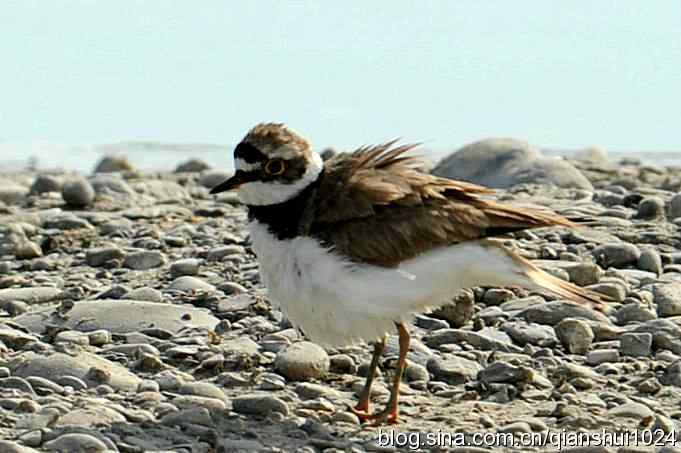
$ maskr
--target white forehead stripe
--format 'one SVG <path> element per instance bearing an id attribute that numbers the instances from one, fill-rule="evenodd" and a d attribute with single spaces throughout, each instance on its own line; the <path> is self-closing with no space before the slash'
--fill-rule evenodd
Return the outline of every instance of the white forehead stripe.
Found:
<path id="1" fill-rule="evenodd" d="M 242 185 L 238 191 L 238 195 L 242 202 L 247 205 L 258 206 L 272 205 L 281 203 L 291 199 L 296 196 L 309 185 L 316 180 L 323 169 L 324 164 L 319 154 L 312 152 L 311 158 L 307 163 L 307 167 L 305 172 L 299 180 L 289 184 L 273 181 L 266 182 L 258 181 L 250 182 Z"/>
<path id="2" fill-rule="evenodd" d="M 238 170 L 246 171 L 259 170 L 261 167 L 261 163 L 249 163 L 244 160 L 240 158 L 235 158 L 235 169 Z"/>

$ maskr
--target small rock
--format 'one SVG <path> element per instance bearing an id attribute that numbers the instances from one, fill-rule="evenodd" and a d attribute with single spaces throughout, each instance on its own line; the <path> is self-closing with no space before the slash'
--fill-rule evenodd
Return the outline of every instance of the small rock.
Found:
<path id="1" fill-rule="evenodd" d="M 657 197 L 646 197 L 641 200 L 638 206 L 638 210 L 636 216 L 638 218 L 647 220 L 651 220 L 663 217 L 664 215 L 664 202 L 661 198 Z"/>
<path id="2" fill-rule="evenodd" d="M 448 356 L 447 358 L 433 357 L 429 359 L 426 366 L 429 372 L 433 374 L 434 378 L 452 385 L 457 385 L 464 384 L 475 379 L 481 370 L 481 366 L 477 362 L 456 356 Z"/>
<path id="3" fill-rule="evenodd" d="M 647 406 L 643 404 L 634 402 L 630 402 L 628 403 L 622 404 L 608 411 L 608 415 L 611 417 L 626 417 L 630 418 L 643 419 L 654 416 L 654 412 Z"/>
<path id="4" fill-rule="evenodd" d="M 248 395 L 238 396 L 232 400 L 233 410 L 238 413 L 260 416 L 266 416 L 274 412 L 289 415 L 289 408 L 286 402 L 279 398 L 269 394 L 250 394 Z"/>
<path id="5" fill-rule="evenodd" d="M 654 301 L 657 306 L 657 312 L 660 317 L 668 317 L 681 315 L 681 283 L 672 283 L 670 284 L 657 284 L 653 285 L 653 293 Z"/>
<path id="6" fill-rule="evenodd" d="M 37 258 L 42 256 L 43 254 L 42 250 L 39 245 L 32 241 L 24 240 L 16 246 L 14 254 L 17 259 L 32 259 Z"/>
<path id="7" fill-rule="evenodd" d="M 452 302 L 441 306 L 430 313 L 430 316 L 439 319 L 447 321 L 451 327 L 458 328 L 462 327 L 468 323 L 473 317 L 475 304 L 475 300 L 473 292 L 469 290 L 464 290 L 459 292 Z"/>
<path id="8" fill-rule="evenodd" d="M 124 254 L 122 250 L 115 246 L 105 246 L 101 247 L 88 249 L 85 257 L 87 264 L 93 267 L 98 267 L 113 260 L 121 260 L 124 258 Z"/>
<path id="9" fill-rule="evenodd" d="M 619 351 L 615 349 L 598 349 L 589 352 L 586 356 L 586 361 L 589 365 L 596 366 L 604 363 L 608 363 L 619 362 L 620 358 Z"/>
<path id="10" fill-rule="evenodd" d="M 651 355 L 652 342 L 653 338 L 652 334 L 648 333 L 625 333 L 620 338 L 620 353 L 625 356 L 643 357 L 647 357 Z"/>
<path id="11" fill-rule="evenodd" d="M 330 365 L 329 357 L 325 350 L 316 344 L 309 342 L 299 342 L 291 345 L 277 354 L 274 365 L 276 370 L 290 380 L 301 381 L 321 378 L 328 372 Z"/>
<path id="12" fill-rule="evenodd" d="M 205 282 L 198 278 L 190 276 L 181 276 L 172 281 L 168 289 L 185 292 L 198 291 L 205 291 L 210 292 L 215 291 L 215 287 L 210 284 Z"/>
<path id="13" fill-rule="evenodd" d="M 154 302 L 158 303 L 163 302 L 163 296 L 160 290 L 148 287 L 141 287 L 126 293 L 126 299 L 132 300 Z"/>
<path id="14" fill-rule="evenodd" d="M 206 163 L 202 160 L 193 158 L 181 163 L 176 167 L 175 171 L 176 173 L 193 172 L 201 172 L 212 168 Z"/>
<path id="15" fill-rule="evenodd" d="M 62 191 L 62 197 L 67 205 L 75 207 L 85 207 L 91 205 L 95 198 L 95 191 L 90 182 L 83 178 L 75 178 L 67 181 L 64 185 Z"/>
<path id="16" fill-rule="evenodd" d="M 45 443 L 43 447 L 49 451 L 55 451 L 59 453 L 63 453 L 67 452 L 72 453 L 91 453 L 104 452 L 109 450 L 106 444 L 97 438 L 87 434 L 75 433 L 68 434 L 64 434 L 51 441 Z"/>
<path id="17" fill-rule="evenodd" d="M 131 171 L 134 169 L 133 167 L 125 156 L 120 154 L 118 155 L 112 155 L 106 156 L 102 159 L 99 162 L 94 169 L 94 173 L 105 173 L 118 172 Z"/>
<path id="18" fill-rule="evenodd" d="M 590 325 L 586 322 L 578 319 L 568 318 L 558 323 L 555 328 L 556 335 L 565 349 L 572 354 L 585 354 L 589 349 L 595 337 Z"/>
<path id="19" fill-rule="evenodd" d="M 170 273 L 172 278 L 175 278 L 183 276 L 194 276 L 198 274 L 199 270 L 200 260 L 192 258 L 187 258 L 173 262 L 170 267 Z"/>
<path id="20" fill-rule="evenodd" d="M 534 373 L 530 368 L 514 366 L 503 361 L 498 361 L 491 364 L 477 374 L 477 379 L 487 384 L 498 383 L 526 384 L 532 382 L 534 378 Z"/>
<path id="21" fill-rule="evenodd" d="M 647 248 L 642 251 L 637 264 L 638 269 L 655 273 L 655 274 L 660 275 L 663 269 L 662 262 L 660 255 L 655 249 L 651 248 Z"/>
<path id="22" fill-rule="evenodd" d="M 142 251 L 134 252 L 126 256 L 123 263 L 124 267 L 135 270 L 146 270 L 158 267 L 165 263 L 165 257 L 161 252 L 153 250 L 146 250 Z"/>
<path id="23" fill-rule="evenodd" d="M 653 311 L 638 303 L 631 303 L 621 306 L 615 313 L 615 317 L 619 325 L 625 325 L 634 322 L 645 322 L 651 320 L 656 319 L 657 315 Z"/>
<path id="24" fill-rule="evenodd" d="M 587 307 L 570 302 L 560 301 L 555 301 L 547 303 L 531 306 L 517 314 L 517 317 L 524 319 L 528 322 L 549 325 L 555 325 L 566 318 L 580 318 L 600 322 L 607 324 L 610 322 L 606 316 Z"/>
<path id="25" fill-rule="evenodd" d="M 640 250 L 633 244 L 623 242 L 619 243 L 605 244 L 597 246 L 592 252 L 592 253 L 599 265 L 605 268 L 614 267 L 622 267 L 637 262 L 641 254 Z"/>
<path id="26" fill-rule="evenodd" d="M 43 174 L 37 176 L 30 188 L 30 194 L 34 195 L 38 195 L 49 192 L 59 192 L 62 190 L 63 184 L 61 180 L 57 177 L 52 175 Z"/>
<path id="27" fill-rule="evenodd" d="M 491 306 L 497 306 L 507 301 L 516 298 L 515 294 L 511 291 L 507 289 L 503 288 L 491 288 L 486 291 L 483 297 L 483 301 L 486 305 Z"/>

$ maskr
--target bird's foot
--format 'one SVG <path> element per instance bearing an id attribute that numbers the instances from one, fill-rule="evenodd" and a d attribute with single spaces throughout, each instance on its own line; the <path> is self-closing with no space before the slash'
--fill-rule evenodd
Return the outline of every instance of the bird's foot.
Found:
<path id="1" fill-rule="evenodd" d="M 354 407 L 349 407 L 349 410 L 355 414 L 359 419 L 361 423 L 369 422 L 374 426 L 379 426 L 385 424 L 396 424 L 398 421 L 398 415 L 397 406 L 393 407 L 390 405 L 380 412 L 375 414 L 368 413 L 368 403 L 365 410 L 359 404 Z"/>
<path id="2" fill-rule="evenodd" d="M 361 401 L 355 406 L 348 406 L 348 410 L 357 416 L 362 423 L 366 422 L 372 416 L 369 413 L 369 401 Z"/>

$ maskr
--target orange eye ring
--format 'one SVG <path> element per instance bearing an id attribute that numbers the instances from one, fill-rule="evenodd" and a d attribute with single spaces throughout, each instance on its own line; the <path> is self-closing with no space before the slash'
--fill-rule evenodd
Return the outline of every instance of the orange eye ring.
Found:
<path id="1" fill-rule="evenodd" d="M 283 174 L 286 168 L 284 161 L 280 159 L 272 159 L 267 162 L 265 166 L 265 172 L 273 176 L 277 176 Z"/>

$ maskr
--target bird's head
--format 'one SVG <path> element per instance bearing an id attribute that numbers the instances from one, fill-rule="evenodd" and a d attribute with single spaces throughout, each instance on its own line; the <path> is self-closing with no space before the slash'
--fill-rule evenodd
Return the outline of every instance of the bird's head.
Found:
<path id="1" fill-rule="evenodd" d="M 282 203 L 296 196 L 317 179 L 323 168 L 323 161 L 319 154 L 311 150 L 309 143 L 299 135 L 281 123 L 263 123 L 252 128 L 234 150 L 235 175 L 213 188 L 211 194 L 238 189 L 238 197 L 247 205 L 263 206 Z"/>

